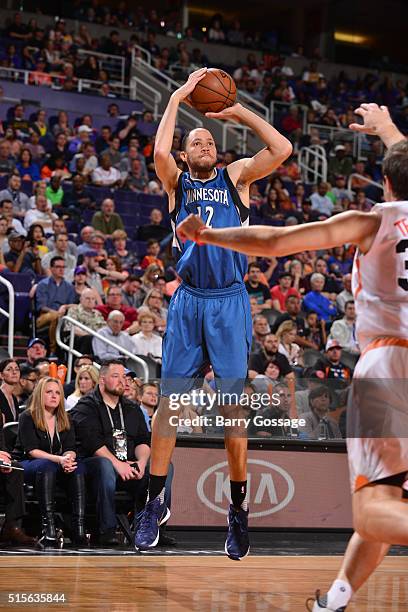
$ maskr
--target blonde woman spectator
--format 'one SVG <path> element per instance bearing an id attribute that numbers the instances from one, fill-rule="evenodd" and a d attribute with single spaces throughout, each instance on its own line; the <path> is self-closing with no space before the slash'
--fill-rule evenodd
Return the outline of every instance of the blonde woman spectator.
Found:
<path id="1" fill-rule="evenodd" d="M 99 382 L 99 374 L 97 369 L 92 365 L 84 365 L 79 370 L 76 377 L 75 386 L 75 390 L 66 400 L 66 405 L 65 403 L 66 410 L 71 410 L 76 405 L 80 398 L 93 390 Z"/>
<path id="2" fill-rule="evenodd" d="M 279 327 L 276 334 L 279 341 L 279 345 L 278 352 L 286 356 L 291 366 L 303 366 L 303 357 L 299 345 L 294 342 L 297 335 L 297 329 L 296 324 L 291 321 L 284 321 Z"/>
<path id="3" fill-rule="evenodd" d="M 146 294 L 154 287 L 154 283 L 157 279 L 162 273 L 161 268 L 156 264 L 151 264 L 146 268 L 145 272 L 141 278 L 142 285 L 142 289 Z"/>
<path id="4" fill-rule="evenodd" d="M 161 293 L 157 288 L 152 288 L 148 293 L 139 311 L 139 317 L 144 313 L 149 313 L 154 316 L 155 322 L 155 330 L 160 333 L 163 333 L 165 331 L 167 320 L 167 310 L 164 306 L 164 299 Z"/>

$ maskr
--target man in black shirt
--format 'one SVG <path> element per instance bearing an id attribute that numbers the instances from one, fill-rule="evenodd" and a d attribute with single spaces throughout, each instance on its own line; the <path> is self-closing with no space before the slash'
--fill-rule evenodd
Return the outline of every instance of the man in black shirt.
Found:
<path id="1" fill-rule="evenodd" d="M 0 468 L 0 487 L 5 498 L 5 521 L 0 536 L 0 546 L 9 543 L 24 547 L 36 545 L 36 540 L 26 535 L 21 527 L 21 521 L 25 511 L 23 483 L 24 483 L 23 470 L 13 470 L 10 468 Z M 4 435 L 2 429 L 0 429 L 0 461 L 20 467 L 18 463 L 12 461 L 10 454 L 6 450 Z"/>
<path id="2" fill-rule="evenodd" d="M 126 382 L 125 369 L 120 360 L 111 360 L 103 363 L 100 370 L 99 384 L 93 392 L 80 399 L 72 412 L 78 445 L 78 455 L 83 458 L 87 472 L 95 489 L 100 535 L 100 543 L 104 545 L 118 545 L 115 535 L 116 524 L 115 503 L 115 492 L 117 488 L 124 488 L 134 497 L 135 512 L 144 507 L 147 491 L 147 479 L 145 471 L 150 454 L 150 438 L 142 411 L 132 402 L 123 397 Z"/>
<path id="3" fill-rule="evenodd" d="M 274 334 L 269 334 L 264 338 L 263 348 L 255 352 L 250 355 L 248 369 L 250 378 L 254 377 L 258 374 L 264 374 L 266 367 L 268 361 L 273 360 L 278 366 L 282 375 L 287 379 L 294 379 L 294 373 L 286 357 L 282 354 L 278 352 L 279 342 L 277 338 Z"/>
<path id="4" fill-rule="evenodd" d="M 162 225 L 163 217 L 162 212 L 158 209 L 152 209 L 150 216 L 150 224 L 139 227 L 136 233 L 136 240 L 145 241 L 152 239 L 158 240 L 159 242 L 168 236 L 171 231 L 170 229 Z"/>

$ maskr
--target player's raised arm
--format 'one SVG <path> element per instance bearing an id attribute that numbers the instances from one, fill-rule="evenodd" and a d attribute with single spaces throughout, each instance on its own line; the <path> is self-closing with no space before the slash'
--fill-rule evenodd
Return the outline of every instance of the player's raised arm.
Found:
<path id="1" fill-rule="evenodd" d="M 174 92 L 171 96 L 168 104 L 160 122 L 156 135 L 154 153 L 154 160 L 156 172 L 166 191 L 168 193 L 175 189 L 180 171 L 177 166 L 171 152 L 178 108 L 181 102 L 186 101 L 198 82 L 204 77 L 207 69 L 203 68 L 191 73 L 186 83 Z"/>
<path id="2" fill-rule="evenodd" d="M 349 128 L 357 132 L 379 136 L 387 148 L 405 139 L 405 137 L 398 129 L 393 122 L 386 106 L 379 107 L 376 103 L 363 103 L 360 107 L 355 110 L 355 113 L 363 118 L 364 124 L 355 123 L 350 124 Z"/>
<path id="3" fill-rule="evenodd" d="M 210 118 L 234 121 L 245 125 L 254 131 L 266 146 L 251 158 L 242 159 L 232 163 L 227 169 L 233 181 L 239 189 L 239 184 L 248 186 L 254 181 L 268 175 L 283 163 L 292 154 L 292 144 L 270 124 L 253 112 L 238 103 L 218 113 L 206 113 L 206 116 Z M 237 178 L 234 182 L 234 175 L 237 171 Z"/>
<path id="4" fill-rule="evenodd" d="M 368 251 L 379 228 L 382 218 L 376 213 L 364 213 L 357 211 L 348 211 L 324 221 L 283 228 L 260 226 L 254 226 L 243 228 L 214 229 L 206 227 L 200 217 L 196 215 L 191 215 L 178 226 L 177 233 L 182 240 L 193 240 L 200 244 L 209 244 L 229 248 L 248 255 L 281 257 L 305 250 L 316 250 L 333 248 L 348 243 L 356 244 L 364 254 Z"/>

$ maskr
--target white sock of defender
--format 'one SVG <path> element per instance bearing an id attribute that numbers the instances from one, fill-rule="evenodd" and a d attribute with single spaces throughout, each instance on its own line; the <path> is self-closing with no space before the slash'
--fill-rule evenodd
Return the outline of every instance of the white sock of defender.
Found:
<path id="1" fill-rule="evenodd" d="M 339 608 L 346 606 L 349 602 L 353 594 L 352 588 L 348 582 L 342 580 L 336 579 L 333 583 L 327 595 L 327 605 L 329 609 L 336 610 Z"/>

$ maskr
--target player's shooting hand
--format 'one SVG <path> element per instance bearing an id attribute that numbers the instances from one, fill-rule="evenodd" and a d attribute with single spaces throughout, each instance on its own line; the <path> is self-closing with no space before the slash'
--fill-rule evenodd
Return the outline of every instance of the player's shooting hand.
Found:
<path id="1" fill-rule="evenodd" d="M 208 112 L 204 115 L 209 118 L 230 121 L 241 122 L 241 115 L 244 107 L 240 103 L 236 103 L 220 112 Z"/>
<path id="2" fill-rule="evenodd" d="M 354 131 L 371 135 L 379 135 L 383 129 L 393 125 L 393 123 L 388 110 L 386 106 L 379 107 L 376 103 L 363 103 L 360 107 L 355 110 L 354 113 L 362 117 L 364 122 L 363 124 L 353 123 L 349 125 L 349 128 Z"/>
<path id="3" fill-rule="evenodd" d="M 193 91 L 197 84 L 205 75 L 207 71 L 207 68 L 202 68 L 195 71 L 190 74 L 186 83 L 176 90 L 171 96 L 174 97 L 180 102 L 184 102 L 191 106 L 191 103 L 188 98 Z"/>
<path id="4" fill-rule="evenodd" d="M 205 227 L 204 223 L 200 216 L 191 214 L 184 220 L 183 220 L 177 228 L 177 233 L 180 239 L 184 242 L 188 240 L 197 241 L 197 233 L 200 228 Z"/>

